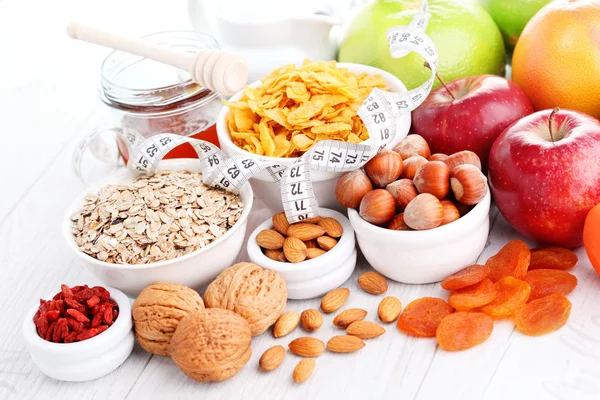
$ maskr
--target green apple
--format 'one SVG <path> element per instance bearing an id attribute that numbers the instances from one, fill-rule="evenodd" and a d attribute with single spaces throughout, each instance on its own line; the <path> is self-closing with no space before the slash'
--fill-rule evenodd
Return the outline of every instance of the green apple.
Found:
<path id="1" fill-rule="evenodd" d="M 460 77 L 485 74 L 495 74 L 504 75 L 505 61 L 505 50 L 500 31 L 488 13 L 473 0 L 429 0 L 429 11 L 431 15 L 426 32 L 436 45 L 439 55 L 439 72 L 445 80 L 450 81 Z M 412 19 L 419 7 L 420 0 L 378 0 L 363 7 L 355 16 L 346 28 L 339 52 L 338 61 L 358 63 L 378 67 L 395 75 L 410 89 L 415 88 L 427 80 L 431 72 L 423 66 L 424 60 L 420 55 L 413 53 L 401 59 L 395 59 L 390 56 L 386 35 L 386 29 L 399 25 L 407 25 Z M 436 79 L 435 86 L 439 85 Z"/>
<path id="2" fill-rule="evenodd" d="M 498 26 L 503 36 L 506 45 L 508 49 L 513 49 L 522 31 L 529 20 L 544 6 L 553 0 L 479 0 L 480 4 L 486 8 Z"/>

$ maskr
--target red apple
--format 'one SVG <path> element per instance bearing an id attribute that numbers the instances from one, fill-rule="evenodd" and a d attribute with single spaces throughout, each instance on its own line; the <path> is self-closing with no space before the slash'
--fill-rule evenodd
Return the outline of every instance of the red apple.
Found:
<path id="1" fill-rule="evenodd" d="M 583 244 L 583 229 L 586 216 L 589 210 L 600 202 L 600 121 L 579 112 L 556 109 L 541 111 L 521 119 L 502 133 L 492 147 L 489 160 L 489 180 L 495 202 L 504 217 L 518 232 L 541 243 L 557 245 L 572 248 Z"/>
<path id="2" fill-rule="evenodd" d="M 433 153 L 444 153 L 449 155 L 462 150 L 471 150 L 479 156 L 485 171 L 489 152 L 496 138 L 512 123 L 533 112 L 533 108 L 528 98 L 518 85 L 504 78 L 492 74 L 460 78 L 453 81 L 433 91 L 419 108 L 412 112 L 412 132 L 421 135 L 429 144 Z"/>

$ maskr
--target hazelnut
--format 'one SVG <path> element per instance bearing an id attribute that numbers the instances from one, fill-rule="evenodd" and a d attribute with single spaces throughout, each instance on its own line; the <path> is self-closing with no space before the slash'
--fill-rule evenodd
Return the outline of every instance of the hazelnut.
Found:
<path id="1" fill-rule="evenodd" d="M 364 171 L 374 184 L 379 187 L 383 187 L 396 180 L 401 175 L 403 167 L 403 161 L 401 156 L 395 152 L 384 148 L 374 157 L 364 165 Z"/>
<path id="2" fill-rule="evenodd" d="M 419 155 L 416 155 L 404 160 L 403 173 L 401 174 L 401 178 L 409 179 L 413 179 L 415 175 L 417 170 L 424 164 L 428 163 L 427 159 Z"/>
<path id="3" fill-rule="evenodd" d="M 440 200 L 443 207 L 444 212 L 444 216 L 442 221 L 441 226 L 448 224 L 459 219 L 460 217 L 459 211 L 452 201 L 448 200 Z"/>
<path id="4" fill-rule="evenodd" d="M 373 189 L 372 183 L 365 173 L 361 169 L 357 169 L 341 176 L 337 183 L 335 191 L 335 195 L 339 203 L 346 208 L 356 208 L 359 206 L 362 199 L 365 195 Z"/>
<path id="5" fill-rule="evenodd" d="M 449 156 L 443 153 L 434 153 L 436 154 L 432 154 L 429 158 L 429 161 L 445 161 L 448 157 Z"/>
<path id="6" fill-rule="evenodd" d="M 196 291 L 183 285 L 163 282 L 155 282 L 144 288 L 137 297 L 132 307 L 132 315 L 136 339 L 144 350 L 159 355 L 167 356 L 169 343 L 180 321 L 189 314 L 204 310 L 204 305 L 202 299 Z"/>
<path id="7" fill-rule="evenodd" d="M 394 149 L 402 158 L 402 159 L 406 159 L 410 157 L 415 155 L 419 155 L 427 159 L 431 154 L 429 146 L 425 139 L 421 136 L 416 134 L 412 134 L 405 137 Z"/>
<path id="8" fill-rule="evenodd" d="M 470 164 L 476 166 L 480 171 L 482 168 L 480 158 L 473 152 L 468 150 L 464 150 L 453 154 L 449 156 L 444 162 L 448 165 L 451 171 L 458 165 L 466 164 Z"/>
<path id="9" fill-rule="evenodd" d="M 468 205 L 474 205 L 478 203 L 484 198 L 487 193 L 487 179 L 483 173 L 475 166 L 470 164 L 462 164 L 453 169 L 450 176 L 450 183 L 455 197 L 458 202 Z"/>
<path id="10" fill-rule="evenodd" d="M 406 224 L 404 220 L 404 215 L 405 214 L 401 213 L 397 215 L 388 223 L 387 227 L 388 229 L 395 230 L 411 230 L 411 228 L 407 225 Z"/>
<path id="11" fill-rule="evenodd" d="M 395 199 L 389 192 L 384 189 L 376 189 L 371 191 L 364 196 L 360 204 L 359 213 L 362 218 L 368 222 L 377 225 L 383 225 L 390 221 L 394 216 L 396 209 Z"/>
<path id="12" fill-rule="evenodd" d="M 190 314 L 182 320 L 174 334 L 169 347 L 169 354 L 182 372 L 192 379 L 200 382 L 223 381 L 237 374 L 251 357 L 251 341 L 252 337 L 249 324 L 245 319 L 231 311 L 216 308 Z"/>
<path id="13" fill-rule="evenodd" d="M 242 316 L 248 321 L 253 337 L 267 330 L 285 310 L 287 299 L 287 291 L 285 282 L 278 272 L 264 269 L 256 264 L 246 262 L 242 262 L 226 269 L 209 285 L 204 295 L 205 306 L 209 308 L 223 308 L 234 312 Z"/>
<path id="14" fill-rule="evenodd" d="M 450 169 L 443 161 L 431 161 L 421 166 L 417 171 L 413 180 L 415 186 L 419 193 L 431 193 L 439 199 L 443 199 L 448 195 L 449 189 L 449 185 Z"/>
<path id="15" fill-rule="evenodd" d="M 442 223 L 444 215 L 443 207 L 440 201 L 434 196 L 432 194 L 424 193 L 425 194 L 420 194 L 411 201 L 407 206 L 404 213 L 404 220 L 407 225 L 413 229 L 418 230 L 423 230 L 436 228 Z"/>
<path id="16" fill-rule="evenodd" d="M 408 179 L 400 179 L 400 180 L 393 182 L 386 186 L 386 190 L 394 197 L 397 206 L 399 210 L 403 210 L 406 206 L 412 199 L 418 195 L 417 191 L 412 180 Z"/>

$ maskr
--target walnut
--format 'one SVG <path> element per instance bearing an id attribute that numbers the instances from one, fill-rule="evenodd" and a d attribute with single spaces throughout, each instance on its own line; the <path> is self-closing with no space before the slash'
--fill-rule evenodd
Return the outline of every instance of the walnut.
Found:
<path id="1" fill-rule="evenodd" d="M 132 313 L 136 337 L 142 348 L 149 352 L 160 355 L 168 356 L 168 346 L 172 336 L 181 320 L 190 313 L 203 310 L 204 306 L 202 299 L 198 293 L 192 289 L 182 285 L 162 282 L 156 282 L 143 289 L 133 304 Z"/>
<path id="2" fill-rule="evenodd" d="M 240 316 L 228 310 L 216 308 L 190 314 L 181 321 L 171 340 L 169 348 L 169 353 L 177 366 L 189 377 L 199 382 L 223 381 L 235 375 L 247 362 L 251 356 L 251 341 L 252 337 L 250 327 L 246 320 Z"/>
<path id="3" fill-rule="evenodd" d="M 256 264 L 246 262 L 242 262 L 226 269 L 209 285 L 204 295 L 205 306 L 209 308 L 221 308 L 233 311 L 248 320 L 253 336 L 261 334 L 269 328 L 285 310 L 287 298 L 287 293 L 285 281 L 278 272 L 264 269 Z"/>

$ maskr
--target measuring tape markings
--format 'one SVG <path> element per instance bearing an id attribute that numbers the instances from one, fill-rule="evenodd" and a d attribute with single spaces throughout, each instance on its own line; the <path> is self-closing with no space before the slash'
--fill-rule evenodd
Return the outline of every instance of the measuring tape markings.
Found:
<path id="1" fill-rule="evenodd" d="M 435 45 L 425 33 L 429 18 L 427 0 L 422 0 L 419 10 L 408 26 L 391 27 L 386 33 L 391 56 L 398 59 L 415 51 L 431 65 L 431 76 L 423 85 L 409 91 L 397 93 L 373 89 L 357 113 L 365 125 L 370 138 L 359 144 L 331 140 L 318 142 L 288 168 L 275 161 L 265 161 L 252 156 L 241 156 L 227 157 L 224 152 L 211 143 L 166 132 L 146 138 L 139 133 L 127 128 L 110 128 L 124 142 L 130 155 L 127 167 L 149 175 L 156 170 L 161 159 L 171 150 L 183 143 L 190 143 L 198 155 L 204 183 L 236 193 L 253 176 L 266 169 L 280 188 L 282 202 L 287 219 L 291 223 L 318 216 L 318 204 L 314 195 L 313 183 L 310 177 L 312 170 L 341 173 L 361 168 L 397 135 L 397 120 L 404 114 L 413 110 L 423 102 L 431 90 L 438 66 L 438 60 Z M 81 160 L 84 152 L 103 130 L 94 131 L 80 142 L 73 157 L 74 172 L 81 178 Z"/>

